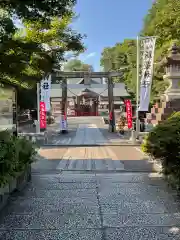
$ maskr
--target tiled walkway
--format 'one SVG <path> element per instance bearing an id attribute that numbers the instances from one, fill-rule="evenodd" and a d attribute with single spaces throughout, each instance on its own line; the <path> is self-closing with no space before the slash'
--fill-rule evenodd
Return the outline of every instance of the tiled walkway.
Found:
<path id="1" fill-rule="evenodd" d="M 106 146 L 101 147 L 83 146 L 83 143 L 93 144 L 100 141 L 107 141 L 101 134 L 98 128 L 93 125 L 80 125 L 80 127 L 73 141 L 81 146 L 75 148 L 71 146 L 63 153 L 64 156 L 62 161 L 58 161 L 58 165 L 55 167 L 56 173 L 50 172 L 33 174 L 32 181 L 24 191 L 19 196 L 13 196 L 8 206 L 0 215 L 0 240 L 122 240 L 180 240 L 180 204 L 174 193 L 167 188 L 165 183 L 158 174 L 138 173 L 128 172 L 124 171 L 124 165 L 110 147 Z M 111 173 L 112 169 L 120 170 L 120 173 Z M 64 169 L 61 173 L 60 169 Z"/>
<path id="2" fill-rule="evenodd" d="M 110 148 L 106 145 L 107 141 L 95 124 L 80 124 L 75 136 L 71 143 L 68 145 L 70 146 L 57 167 L 57 169 L 64 170 L 71 170 L 69 171 L 78 170 L 86 170 L 84 171 L 99 170 L 103 171 L 112 170 L 124 170 L 123 162 L 119 161 L 116 155 Z M 103 144 L 106 146 L 94 146 L 90 145 Z M 71 147 L 71 145 L 78 145 L 81 147 Z"/>
<path id="3" fill-rule="evenodd" d="M 99 130 L 95 124 L 80 124 L 75 137 L 72 142 L 72 144 L 83 145 L 87 145 L 102 144 L 106 144 L 107 142 L 107 141 Z"/>
<path id="4" fill-rule="evenodd" d="M 37 175 L 33 177 L 33 181 L 23 193 L 12 201 L 0 225 L 0 239 L 13 240 L 82 240 L 117 240 L 121 239 L 126 240 L 137 240 L 141 239 L 146 240 L 167 240 L 171 239 L 176 240 L 180 240 L 179 226 L 180 228 L 180 220 L 179 205 L 175 201 L 172 194 L 168 193 L 163 183 L 157 176 L 153 175 L 149 177 L 147 174 L 135 174 L 130 173 L 116 174 L 70 174 L 66 173 L 61 175 L 56 174 L 52 175 Z"/>

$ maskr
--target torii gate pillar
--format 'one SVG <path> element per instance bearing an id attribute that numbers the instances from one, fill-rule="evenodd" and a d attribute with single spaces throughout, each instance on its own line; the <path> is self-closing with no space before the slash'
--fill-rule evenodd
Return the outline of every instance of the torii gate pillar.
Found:
<path id="1" fill-rule="evenodd" d="M 62 114 L 65 113 L 66 115 L 67 111 L 66 112 L 67 103 L 66 105 L 67 99 L 67 78 L 84 78 L 86 84 L 88 81 L 88 79 L 93 78 L 108 78 L 108 94 L 109 100 L 108 98 L 109 106 L 109 131 L 111 132 L 115 132 L 115 121 L 114 106 L 113 89 L 114 85 L 112 81 L 112 77 L 122 76 L 123 74 L 123 72 L 122 71 L 118 72 L 78 72 L 63 72 L 58 70 L 54 70 L 58 72 L 56 72 L 56 78 L 60 77 L 61 79 L 62 77 L 65 79 L 62 88 L 62 98 L 63 96 L 62 103 Z M 65 132 L 67 131 L 63 131 L 63 133 Z"/>

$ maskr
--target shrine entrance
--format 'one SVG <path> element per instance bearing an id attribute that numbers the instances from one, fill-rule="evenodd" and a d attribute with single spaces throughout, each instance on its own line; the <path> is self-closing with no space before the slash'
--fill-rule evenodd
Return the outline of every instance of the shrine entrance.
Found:
<path id="1" fill-rule="evenodd" d="M 76 116 L 98 116 L 98 107 L 99 101 L 103 92 L 107 90 L 107 97 L 109 114 L 111 114 L 112 118 L 109 124 L 109 130 L 113 132 L 115 131 L 114 101 L 113 92 L 114 85 L 112 79 L 114 77 L 123 76 L 123 71 L 117 72 L 65 72 L 54 69 L 55 73 L 54 76 L 56 80 L 56 83 L 60 83 L 60 88 L 62 89 L 61 102 L 61 118 L 63 121 L 67 121 L 68 111 L 72 112 L 74 111 Z M 80 78 L 84 81 L 80 84 L 71 84 L 67 83 L 67 79 L 71 79 L 73 78 Z M 90 80 L 94 78 L 102 80 L 104 77 L 107 81 L 107 83 L 95 83 Z M 69 97 L 68 95 L 69 91 L 70 93 Z M 64 129 L 62 132 L 66 132 Z M 79 90 L 81 92 L 76 92 Z"/>
<path id="2" fill-rule="evenodd" d="M 79 95 L 77 97 L 77 103 L 75 107 L 75 112 L 76 116 L 98 116 L 98 103 L 99 95 L 96 93 L 86 88 L 85 90 L 81 91 Z"/>

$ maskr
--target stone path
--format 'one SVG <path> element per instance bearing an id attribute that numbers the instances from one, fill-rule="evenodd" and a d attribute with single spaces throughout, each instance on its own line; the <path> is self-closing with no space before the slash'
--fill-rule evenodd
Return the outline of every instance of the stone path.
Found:
<path id="1" fill-rule="evenodd" d="M 59 123 L 60 119 L 56 117 L 56 122 L 53 124 L 48 126 L 48 138 L 46 142 L 44 139 L 44 135 L 42 134 L 36 134 L 35 132 L 35 128 L 33 128 L 33 131 L 25 132 L 23 133 L 29 135 L 35 139 L 38 145 L 42 145 L 46 146 L 47 145 L 56 146 L 77 145 L 81 144 L 82 145 L 90 144 L 95 145 L 95 144 L 99 145 L 122 144 L 129 144 L 129 140 L 118 136 L 118 134 L 113 134 L 108 132 L 108 127 L 103 125 L 101 117 L 82 117 L 80 118 L 78 117 L 68 118 L 68 130 L 69 130 L 68 134 L 60 134 L 60 125 Z M 90 138 L 86 137 L 90 135 Z M 95 137 L 98 136 L 98 138 Z M 76 133 L 76 138 L 75 136 Z"/>
<path id="2" fill-rule="evenodd" d="M 69 145 L 72 140 L 72 138 L 71 137 L 68 137 L 64 138 L 59 138 L 61 139 L 57 138 L 53 140 L 52 141 L 52 145 L 57 145 L 55 146 L 64 145 Z"/>
<path id="3" fill-rule="evenodd" d="M 116 134 L 108 134 L 108 129 L 104 127 L 104 128 L 99 129 L 96 123 L 81 123 L 77 125 L 77 129 L 76 134 L 74 134 L 75 132 L 73 128 L 73 131 L 69 129 L 69 133 L 64 135 L 60 134 L 59 133 L 59 129 L 58 127 L 53 135 L 53 138 L 50 137 L 47 144 L 54 145 L 54 146 L 69 145 L 73 146 L 74 145 L 107 145 L 124 143 L 128 144 L 130 140 L 122 138 L 121 138 Z"/>
<path id="4" fill-rule="evenodd" d="M 11 197 L 9 204 L 0 215 L 0 240 L 91 240 L 180 240 L 180 202 L 173 191 L 169 190 L 159 174 L 151 173 L 136 173 L 124 171 L 124 164 L 116 155 L 120 156 L 107 145 L 91 147 L 98 142 L 108 143 L 97 127 L 91 124 L 80 125 L 75 137 L 72 141 L 76 141 L 81 147 L 60 148 L 45 150 L 51 154 L 54 150 L 58 156 L 62 155 L 64 160 L 46 160 L 35 163 L 36 169 L 45 167 L 49 162 L 49 169 L 54 166 L 55 171 L 37 172 L 33 174 L 32 181 L 23 192 Z M 133 152 L 133 148 L 128 147 L 122 151 Z M 121 172 L 111 173 L 113 169 L 122 171 Z M 90 144 L 88 147 L 82 144 Z"/>
<path id="5" fill-rule="evenodd" d="M 122 162 L 117 159 L 117 157 L 109 147 L 83 147 L 77 148 L 69 148 L 65 154 L 57 167 L 57 169 L 63 170 L 67 170 L 74 171 L 72 170 L 85 171 L 95 171 L 99 170 L 102 171 L 106 171 L 110 170 L 115 171 L 124 170 L 124 167 Z"/>
<path id="6" fill-rule="evenodd" d="M 102 144 L 106 144 L 107 142 L 107 141 L 97 127 L 97 125 L 93 124 L 79 124 L 79 128 L 77 130 L 76 135 L 72 142 L 72 145 L 89 145 Z"/>
<path id="7" fill-rule="evenodd" d="M 120 174 L 66 174 L 57 174 L 37 175 L 33 177 L 32 183 L 28 186 L 26 190 L 17 197 L 13 197 L 12 201 L 3 217 L 0 224 L 0 239 L 13 240 L 76 240 L 117 240 L 121 239 L 126 240 L 167 240 L 171 239 L 176 240 L 180 240 L 180 221 L 179 204 L 175 200 L 172 193 L 168 193 L 164 183 L 155 175 L 125 173 Z"/>
<path id="8" fill-rule="evenodd" d="M 93 145 L 106 144 L 110 143 L 110 140 L 107 141 L 103 135 L 98 128 L 96 124 L 89 124 L 85 123 L 87 124 L 78 124 L 78 126 L 75 137 L 68 137 L 69 133 L 68 135 L 59 136 L 59 139 L 58 137 L 52 141 L 52 144 L 57 145 Z"/>
<path id="9" fill-rule="evenodd" d="M 118 161 L 117 157 L 112 150 L 108 147 L 93 147 L 90 145 L 102 144 L 106 145 L 107 141 L 99 130 L 95 124 L 80 124 L 75 137 L 68 146 L 77 145 L 81 146 L 85 145 L 86 147 L 69 147 L 67 151 L 64 155 L 57 168 L 61 170 L 84 170 L 86 171 L 99 170 L 103 171 L 108 170 L 123 170 L 124 168 L 122 162 Z M 89 145 L 88 148 L 86 145 Z"/>

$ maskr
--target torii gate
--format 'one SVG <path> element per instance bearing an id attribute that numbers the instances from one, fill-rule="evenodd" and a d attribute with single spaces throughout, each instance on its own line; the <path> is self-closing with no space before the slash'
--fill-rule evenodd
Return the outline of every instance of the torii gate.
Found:
<path id="1" fill-rule="evenodd" d="M 107 78 L 108 80 L 107 89 L 108 87 L 108 94 L 109 112 L 109 130 L 110 132 L 114 132 L 115 130 L 115 123 L 114 106 L 113 89 L 114 85 L 112 79 L 112 77 L 116 77 L 124 75 L 122 71 L 116 72 L 112 71 L 112 72 L 88 72 L 79 71 L 69 72 L 65 72 L 54 69 L 55 73 L 53 74 L 56 79 L 61 81 L 62 91 L 62 100 L 61 111 L 61 115 L 66 116 L 67 116 L 67 90 L 67 78 L 84 78 L 84 85 L 88 85 L 90 78 Z M 65 133 L 66 131 L 67 130 L 63 130 L 62 133 Z M 98 84 L 96 85 L 100 85 L 102 84 Z"/>

